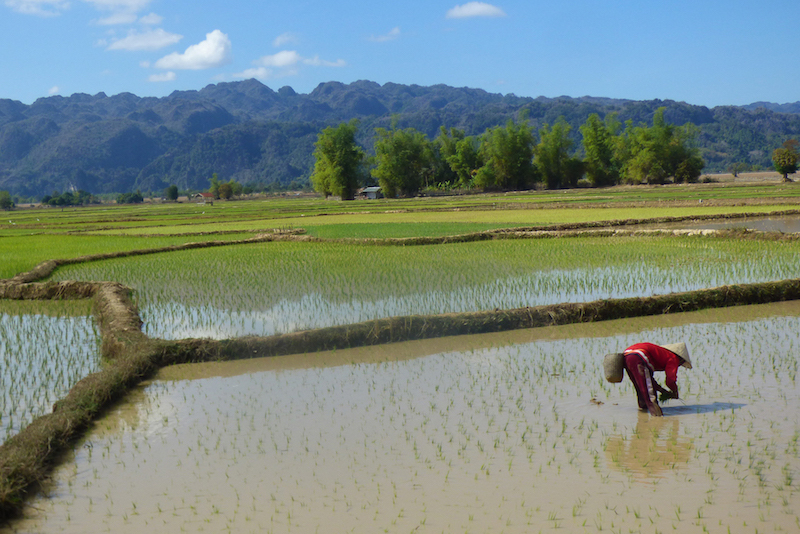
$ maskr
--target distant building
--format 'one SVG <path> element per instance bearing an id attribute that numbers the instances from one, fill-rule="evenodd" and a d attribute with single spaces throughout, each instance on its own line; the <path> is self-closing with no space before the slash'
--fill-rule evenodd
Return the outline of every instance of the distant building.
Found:
<path id="1" fill-rule="evenodd" d="M 371 199 L 376 199 L 383 198 L 383 195 L 381 191 L 381 187 L 377 186 L 373 186 L 371 187 L 367 187 L 362 189 L 359 194 L 360 198 Z"/>
<path id="2" fill-rule="evenodd" d="M 214 196 L 212 193 L 204 192 L 200 192 L 202 193 L 197 193 L 192 196 L 192 199 L 198 201 L 202 201 L 202 203 L 211 202 L 209 203 L 213 204 Z"/>

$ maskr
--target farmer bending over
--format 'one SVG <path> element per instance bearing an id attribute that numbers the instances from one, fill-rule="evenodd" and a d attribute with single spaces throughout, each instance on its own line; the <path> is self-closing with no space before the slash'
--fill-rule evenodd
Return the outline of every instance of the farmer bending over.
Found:
<path id="1" fill-rule="evenodd" d="M 692 366 L 685 342 L 661 346 L 650 343 L 638 343 L 629 347 L 623 352 L 624 358 L 624 367 L 636 390 L 640 409 L 648 412 L 654 416 L 662 416 L 662 411 L 658 403 L 657 393 L 662 392 L 662 399 L 671 398 L 679 398 L 677 383 L 677 370 L 682 365 L 691 370 Z M 669 390 L 664 389 L 654 379 L 653 375 L 654 371 L 664 371 L 666 375 L 666 384 Z"/>

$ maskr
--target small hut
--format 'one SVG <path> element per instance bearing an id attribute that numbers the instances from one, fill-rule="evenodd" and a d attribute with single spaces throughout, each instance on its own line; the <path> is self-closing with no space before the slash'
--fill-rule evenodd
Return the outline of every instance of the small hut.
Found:
<path id="1" fill-rule="evenodd" d="M 383 195 L 381 191 L 381 187 L 377 186 L 367 187 L 362 189 L 360 195 L 362 198 L 369 199 L 376 199 L 383 198 Z"/>
<path id="2" fill-rule="evenodd" d="M 192 199 L 200 203 L 204 204 L 208 202 L 213 205 L 214 196 L 212 193 L 206 192 L 200 192 L 192 196 Z"/>

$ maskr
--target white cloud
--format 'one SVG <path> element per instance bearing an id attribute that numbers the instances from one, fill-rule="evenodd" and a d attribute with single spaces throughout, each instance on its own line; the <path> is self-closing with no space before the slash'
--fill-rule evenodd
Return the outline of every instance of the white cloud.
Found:
<path id="1" fill-rule="evenodd" d="M 155 13 L 151 12 L 151 13 L 140 18 L 139 22 L 144 25 L 158 25 L 163 21 L 163 17 L 160 16 Z"/>
<path id="2" fill-rule="evenodd" d="M 346 66 L 346 62 L 344 60 L 340 59 L 334 62 L 319 59 L 319 56 L 314 56 L 316 57 L 303 59 L 303 63 L 309 65 L 313 66 L 336 67 L 342 67 Z"/>
<path id="3" fill-rule="evenodd" d="M 273 71 L 265 67 L 255 67 L 253 68 L 247 69 L 239 73 L 235 73 L 231 76 L 235 79 L 248 79 L 255 78 L 261 80 L 267 80 L 271 76 Z"/>
<path id="4" fill-rule="evenodd" d="M 103 10 L 116 11 L 121 10 L 138 12 L 147 7 L 151 2 L 151 0 L 82 0 L 86 3 L 93 5 L 96 9 Z"/>
<path id="5" fill-rule="evenodd" d="M 277 48 L 287 44 L 293 43 L 297 43 L 298 39 L 296 35 L 290 32 L 286 32 L 276 37 L 273 42 L 273 46 Z"/>
<path id="6" fill-rule="evenodd" d="M 507 14 L 501 9 L 493 5 L 482 2 L 473 1 L 462 5 L 458 5 L 449 10 L 446 15 L 446 18 L 459 18 L 482 17 L 503 17 Z"/>
<path id="7" fill-rule="evenodd" d="M 5 5 L 15 11 L 24 14 L 43 16 L 55 16 L 69 7 L 69 3 L 64 0 L 5 0 Z"/>
<path id="8" fill-rule="evenodd" d="M 126 12 L 122 11 L 122 12 L 113 13 L 107 17 L 102 18 L 95 21 L 96 24 L 104 26 L 117 25 L 126 25 L 134 23 L 137 19 L 137 15 L 132 12 Z"/>
<path id="9" fill-rule="evenodd" d="M 177 78 L 176 74 L 172 70 L 167 72 L 158 74 L 153 74 L 148 77 L 148 82 L 163 82 L 172 81 Z"/>
<path id="10" fill-rule="evenodd" d="M 387 34 L 375 36 L 370 36 L 369 40 L 375 42 L 384 42 L 394 40 L 398 38 L 401 34 L 400 27 L 396 27 L 387 33 Z"/>
<path id="11" fill-rule="evenodd" d="M 254 62 L 254 64 L 266 67 L 275 67 L 279 68 L 288 67 L 294 65 L 302 60 L 302 57 L 295 51 L 287 51 L 289 50 L 279 52 L 273 55 L 264 56 Z"/>
<path id="12" fill-rule="evenodd" d="M 105 25 L 114 24 L 128 23 L 136 20 L 136 14 L 149 5 L 152 0 L 81 0 L 85 3 L 92 5 L 95 9 L 112 13 L 107 17 L 99 20 L 98 23 Z M 54 16 L 69 8 L 69 0 L 4 0 L 5 5 L 20 13 L 42 16 Z"/>
<path id="13" fill-rule="evenodd" d="M 155 68 L 166 69 L 193 70 L 199 70 L 217 67 L 227 64 L 231 61 L 231 43 L 227 35 L 218 30 L 206 34 L 206 39 L 197 44 L 189 46 L 183 54 L 176 52 L 163 57 L 155 63 Z"/>
<path id="14" fill-rule="evenodd" d="M 160 28 L 142 33 L 132 32 L 125 37 L 112 42 L 107 48 L 107 50 L 118 50 L 139 51 L 144 50 L 151 51 L 160 49 L 170 45 L 175 44 L 181 40 L 184 36 L 167 32 Z"/>
<path id="15" fill-rule="evenodd" d="M 304 58 L 295 51 L 285 50 L 272 55 L 264 56 L 253 62 L 257 66 L 277 68 L 288 68 L 296 65 L 300 63 L 312 66 L 339 67 L 346 66 L 346 62 L 341 59 L 332 62 L 320 59 L 318 55 L 311 58 Z"/>
<path id="16" fill-rule="evenodd" d="M 48 95 L 55 95 L 59 93 L 60 92 L 60 88 L 57 86 L 52 86 L 48 91 Z"/>
<path id="17" fill-rule="evenodd" d="M 138 20 L 138 12 L 146 8 L 152 0 L 82 0 L 100 11 L 109 12 L 111 14 L 95 22 L 100 25 L 109 25 L 132 24 Z"/>
<path id="18" fill-rule="evenodd" d="M 272 55 L 264 56 L 254 61 L 255 67 L 230 75 L 232 79 L 243 79 L 256 78 L 262 80 L 287 77 L 299 74 L 300 67 L 304 65 L 315 67 L 343 67 L 347 65 L 345 61 L 341 59 L 334 61 L 323 60 L 318 56 L 308 58 L 302 56 L 294 50 L 285 50 Z"/>

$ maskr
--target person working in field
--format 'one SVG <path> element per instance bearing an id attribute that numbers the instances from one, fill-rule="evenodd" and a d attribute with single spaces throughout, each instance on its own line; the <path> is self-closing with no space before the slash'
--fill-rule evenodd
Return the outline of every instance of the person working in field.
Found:
<path id="1" fill-rule="evenodd" d="M 637 343 L 624 350 L 623 355 L 624 361 L 623 366 L 635 387 L 640 409 L 648 412 L 654 416 L 662 416 L 662 411 L 658 403 L 657 392 L 662 393 L 662 399 L 679 398 L 677 383 L 677 371 L 681 365 L 691 370 L 692 366 L 687 347 L 685 343 L 666 344 L 662 346 L 650 343 Z M 666 375 L 666 383 L 668 390 L 659 385 L 654 379 L 653 375 L 654 371 L 664 371 Z"/>

